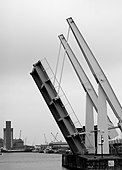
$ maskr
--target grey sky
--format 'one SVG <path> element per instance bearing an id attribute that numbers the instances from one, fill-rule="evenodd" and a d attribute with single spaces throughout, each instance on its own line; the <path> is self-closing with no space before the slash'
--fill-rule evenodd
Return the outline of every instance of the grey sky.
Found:
<path id="1" fill-rule="evenodd" d="M 55 0 L 44 0 L 46 1 L 38 0 L 6 0 L 0 2 L 0 75 L 1 80 L 0 87 L 0 92 L 1 96 L 0 101 L 0 137 L 2 137 L 2 129 L 5 125 L 5 120 L 11 120 L 14 131 L 14 137 L 18 138 L 20 129 L 22 130 L 22 137 L 23 139 L 27 138 L 27 143 L 31 144 L 34 143 L 44 143 L 44 133 L 46 134 L 48 141 L 52 140 L 51 131 L 55 134 L 60 131 L 57 126 L 41 95 L 29 73 L 31 72 L 33 64 L 42 58 L 46 57 L 53 70 L 55 70 L 56 63 L 59 45 L 58 35 L 62 33 L 66 36 L 68 28 L 66 18 L 72 17 L 79 28 L 106 74 L 121 104 L 122 102 L 122 89 L 121 91 L 122 83 L 121 77 L 122 69 L 122 50 L 121 46 L 122 38 L 122 0 L 98 0 L 61 0 L 63 1 Z M 66 92 L 80 121 L 84 124 L 85 104 L 85 94 L 83 89 L 80 85 L 78 80 L 67 58 L 66 60 L 62 82 L 63 88 Z M 97 87 L 83 58 L 71 33 L 70 34 L 69 43 L 70 43 L 82 64 L 86 72 L 90 77 L 95 85 L 95 89 Z M 62 140 L 62 135 L 60 134 L 57 139 Z M 117 122 L 115 118 L 112 116 L 113 121 Z"/>

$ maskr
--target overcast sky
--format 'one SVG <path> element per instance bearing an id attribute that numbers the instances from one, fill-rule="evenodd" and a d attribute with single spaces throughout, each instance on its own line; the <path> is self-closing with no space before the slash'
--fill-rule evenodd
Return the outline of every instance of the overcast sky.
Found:
<path id="1" fill-rule="evenodd" d="M 45 142 L 44 137 L 44 132 L 49 143 L 53 138 L 51 132 L 55 135 L 58 131 L 59 134 L 57 138 L 59 140 L 64 140 L 58 127 L 34 82 L 30 74 L 33 64 L 45 57 L 46 57 L 51 67 L 55 70 L 59 47 L 59 41 L 58 36 L 62 33 L 67 36 L 68 25 L 66 21 L 67 17 L 72 17 L 82 33 L 96 57 L 114 90 L 121 104 L 122 102 L 122 50 L 121 46 L 122 38 L 122 0 L 116 0 L 73 0 L 5 0 L 0 2 L 0 97 L 0 137 L 4 137 L 2 130 L 5 125 L 5 121 L 10 120 L 14 129 L 14 138 L 18 138 L 20 129 L 22 132 L 22 139 L 25 140 L 27 144 L 40 144 Z M 62 80 L 62 86 L 72 105 L 79 119 L 84 126 L 85 123 L 85 93 L 79 82 L 71 65 L 66 57 Z M 70 32 L 69 42 L 71 45 L 83 67 L 93 83 L 97 92 L 97 86 L 80 52 L 72 33 Z M 117 121 L 111 113 L 110 116 L 116 125 Z M 60 64 L 61 66 L 63 54 L 60 59 Z M 58 72 L 58 79 L 60 74 L 60 66 Z"/>

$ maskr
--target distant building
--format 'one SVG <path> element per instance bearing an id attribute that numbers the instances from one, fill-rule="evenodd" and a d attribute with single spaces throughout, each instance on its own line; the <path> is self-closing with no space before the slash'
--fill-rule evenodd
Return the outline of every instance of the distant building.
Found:
<path id="1" fill-rule="evenodd" d="M 21 139 L 13 139 L 13 149 L 23 149 L 24 147 L 24 141 Z"/>
<path id="2" fill-rule="evenodd" d="M 61 141 L 57 142 L 53 142 L 49 143 L 49 146 L 54 150 L 59 150 L 62 151 L 60 150 L 64 151 L 69 150 L 69 144 L 68 146 L 67 142 L 64 142 Z"/>
<path id="3" fill-rule="evenodd" d="M 4 141 L 3 147 L 7 149 L 8 149 L 8 150 L 13 148 L 13 128 L 11 128 L 11 121 L 6 121 L 6 128 L 3 129 Z"/>
<path id="4" fill-rule="evenodd" d="M 4 147 L 3 146 L 3 140 L 4 139 L 0 138 L 0 148 Z"/>

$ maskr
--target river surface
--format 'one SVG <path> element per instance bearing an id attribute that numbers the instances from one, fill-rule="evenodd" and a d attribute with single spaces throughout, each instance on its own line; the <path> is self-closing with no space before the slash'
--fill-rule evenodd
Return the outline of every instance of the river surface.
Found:
<path id="1" fill-rule="evenodd" d="M 35 153 L 2 153 L 4 154 L 0 155 L 0 170 L 67 170 L 67 169 L 62 167 L 62 155 L 60 154 L 53 154 Z"/>

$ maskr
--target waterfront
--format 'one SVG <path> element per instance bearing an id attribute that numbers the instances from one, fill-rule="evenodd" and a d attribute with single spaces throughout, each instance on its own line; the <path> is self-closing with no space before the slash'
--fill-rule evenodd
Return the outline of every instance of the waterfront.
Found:
<path id="1" fill-rule="evenodd" d="M 67 170 L 67 169 L 62 167 L 62 155 L 60 154 L 53 154 L 35 153 L 2 153 L 4 154 L 0 155 L 0 170 Z"/>

